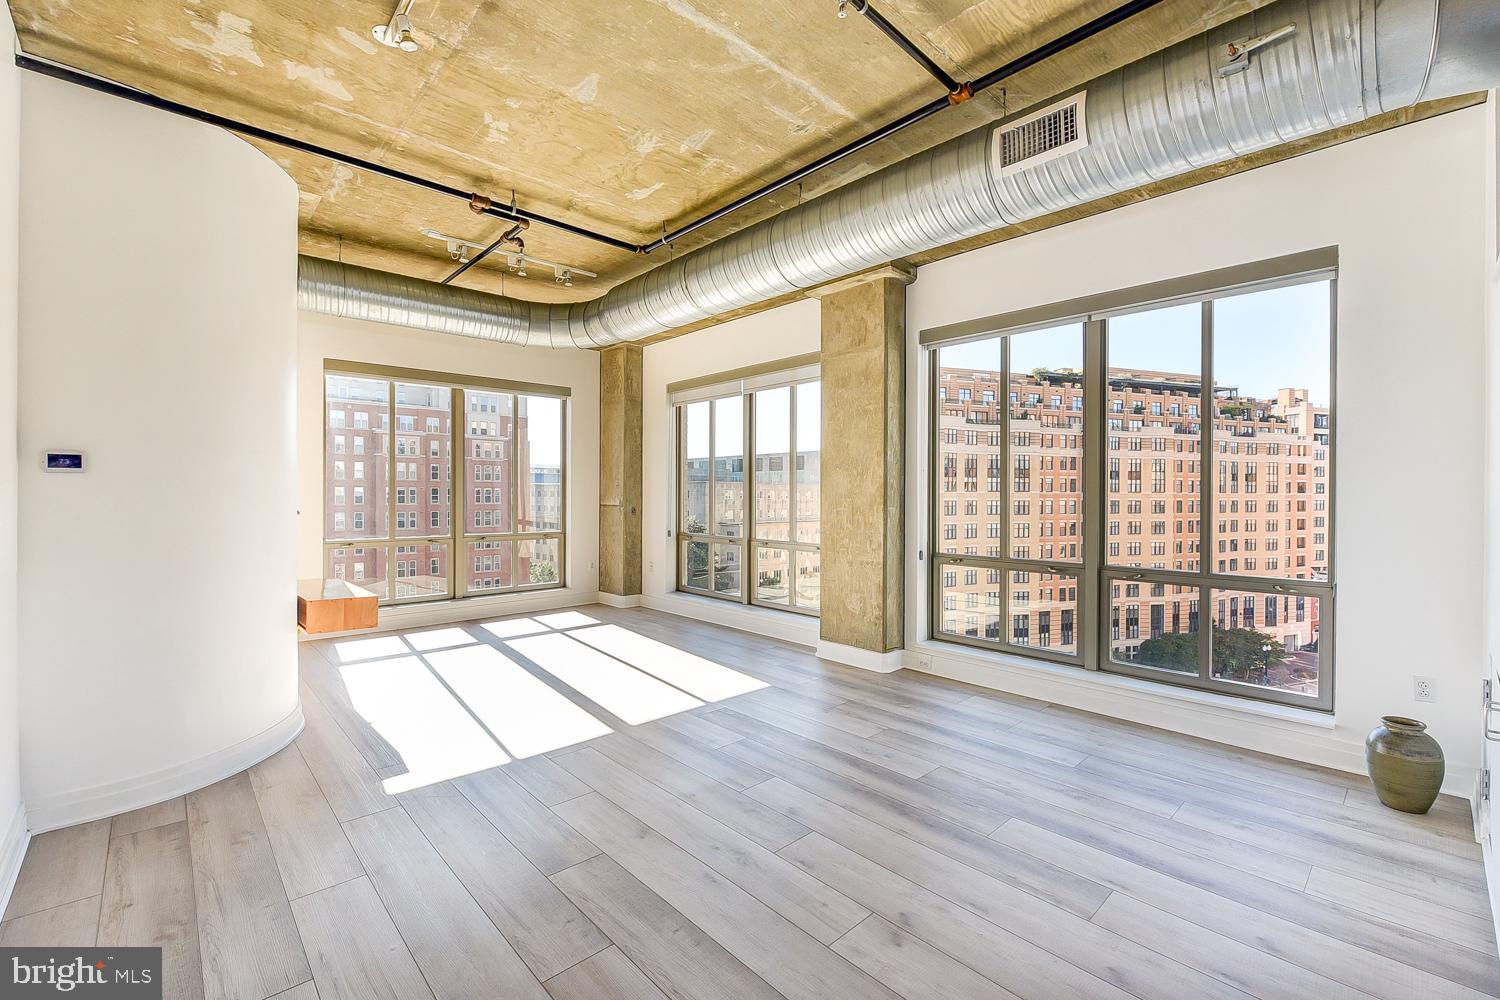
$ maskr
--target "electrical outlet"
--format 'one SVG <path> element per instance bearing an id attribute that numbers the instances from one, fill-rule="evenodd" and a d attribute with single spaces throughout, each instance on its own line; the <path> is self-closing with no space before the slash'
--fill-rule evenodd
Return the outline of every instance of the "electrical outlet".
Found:
<path id="1" fill-rule="evenodd" d="M 1435 680 L 1430 677 L 1416 676 L 1414 680 L 1414 700 L 1418 702 L 1435 702 Z"/>
<path id="2" fill-rule="evenodd" d="M 931 666 L 931 656 L 924 653 L 916 656 L 915 661 L 917 669 L 925 671 L 930 670 Z"/>

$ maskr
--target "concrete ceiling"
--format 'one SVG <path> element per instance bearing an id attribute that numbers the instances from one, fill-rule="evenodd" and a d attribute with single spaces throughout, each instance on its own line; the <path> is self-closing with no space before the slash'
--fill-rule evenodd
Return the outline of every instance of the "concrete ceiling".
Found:
<path id="1" fill-rule="evenodd" d="M 834 0 L 572 0 L 564 4 L 461 0 L 417 0 L 411 17 L 421 50 L 407 54 L 375 44 L 369 29 L 388 20 L 395 0 L 132 0 L 9 0 L 24 51 L 211 111 L 497 199 L 514 195 L 526 208 L 637 243 L 705 213 L 934 98 L 943 89 L 860 16 L 837 19 Z M 484 244 L 501 234 L 504 222 L 471 214 L 465 203 L 279 147 L 263 147 L 299 184 L 302 252 L 436 280 L 454 268 L 443 247 L 419 233 L 427 227 Z M 1167 0 L 1156 8 L 876 147 L 678 244 L 682 252 L 824 191 L 1262 5 L 1268 0 Z M 874 0 L 885 15 L 958 79 L 971 79 L 1116 5 L 1120 0 Z M 527 236 L 527 252 L 600 273 L 566 290 L 535 270 L 524 280 L 489 260 L 470 270 L 458 283 L 542 302 L 586 299 L 667 259 L 666 250 L 644 258 L 536 225 Z"/>

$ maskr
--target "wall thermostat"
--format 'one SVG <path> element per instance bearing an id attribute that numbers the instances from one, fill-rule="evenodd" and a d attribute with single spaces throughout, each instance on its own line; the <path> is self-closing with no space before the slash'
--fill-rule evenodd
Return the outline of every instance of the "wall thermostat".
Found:
<path id="1" fill-rule="evenodd" d="M 46 450 L 44 454 L 44 472 L 55 472 L 80 473 L 84 471 L 84 453 L 80 451 L 60 450 Z"/>

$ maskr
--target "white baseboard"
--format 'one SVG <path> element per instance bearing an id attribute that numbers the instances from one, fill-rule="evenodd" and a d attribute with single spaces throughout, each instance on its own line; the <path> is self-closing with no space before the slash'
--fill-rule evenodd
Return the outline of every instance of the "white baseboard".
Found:
<path id="1" fill-rule="evenodd" d="M 625 609 L 642 607 L 642 598 L 640 594 L 628 595 L 618 595 L 601 591 L 597 595 L 597 603 L 611 607 Z"/>
<path id="2" fill-rule="evenodd" d="M 810 648 L 816 647 L 819 641 L 819 622 L 817 618 L 785 611 L 744 605 L 728 601 L 673 592 L 666 594 L 642 596 L 640 606 L 690 619 L 706 622 L 761 636 L 777 639 Z"/>
<path id="3" fill-rule="evenodd" d="M 824 641 L 820 641 L 817 645 L 815 655 L 819 658 L 862 669 L 884 673 L 896 672 L 904 666 L 905 651 L 899 649 L 882 653 L 857 647 Z"/>
<path id="4" fill-rule="evenodd" d="M 193 761 L 133 778 L 92 787 L 28 800 L 25 808 L 35 834 L 108 817 L 170 799 L 204 787 L 253 766 L 285 747 L 302 731 L 304 723 L 300 701 L 286 717 L 257 735 Z"/>
<path id="5" fill-rule="evenodd" d="M 27 814 L 24 803 L 18 802 L 0 841 L 0 915 L 6 911 L 28 847 L 31 835 L 28 829 Z"/>
<path id="6" fill-rule="evenodd" d="M 299 629 L 299 641 L 335 638 L 434 625 L 473 621 L 512 615 L 558 610 L 603 602 L 599 592 L 562 588 L 385 607 L 380 608 L 377 628 L 352 632 L 329 632 L 309 635 Z"/>

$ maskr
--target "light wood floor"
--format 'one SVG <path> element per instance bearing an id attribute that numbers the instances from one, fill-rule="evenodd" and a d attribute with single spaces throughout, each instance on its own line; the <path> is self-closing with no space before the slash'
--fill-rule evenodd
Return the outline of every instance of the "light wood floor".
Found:
<path id="1" fill-rule="evenodd" d="M 552 625 L 617 624 L 596 632 L 465 626 L 301 647 L 306 732 L 267 762 L 180 800 L 34 838 L 0 931 L 0 945 L 163 945 L 169 998 L 528 998 L 562 1000 L 893 1000 L 1121 998 L 1471 998 L 1500 995 L 1500 965 L 1466 803 L 1445 798 L 1428 817 L 1409 817 L 1381 808 L 1362 779 L 909 673 L 878 675 L 829 666 L 796 647 L 650 612 L 587 608 Z M 490 768 L 500 744 L 521 755 L 562 733 L 591 739 Z M 663 711 L 676 713 L 638 726 L 624 721 Z M 674 687 L 622 666 L 628 660 Z"/>

